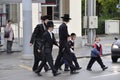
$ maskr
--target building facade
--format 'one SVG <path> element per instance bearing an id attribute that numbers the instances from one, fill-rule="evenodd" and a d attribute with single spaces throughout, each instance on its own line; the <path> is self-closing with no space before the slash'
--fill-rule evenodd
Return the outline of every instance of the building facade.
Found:
<path id="1" fill-rule="evenodd" d="M 76 33 L 78 37 L 81 37 L 82 30 L 81 21 L 82 23 L 81 18 L 82 18 L 81 15 L 81 2 L 83 1 L 79 0 L 54 0 L 52 0 L 57 2 L 51 2 L 53 3 L 49 2 L 44 4 L 36 3 L 32 3 L 32 29 L 33 31 L 36 25 L 37 24 L 41 22 L 40 20 L 40 16 L 43 15 L 49 15 L 51 20 L 53 20 L 55 24 L 55 27 L 54 32 L 57 33 L 58 33 L 58 28 L 61 23 L 62 23 L 61 16 L 63 16 L 65 14 L 69 14 L 72 19 L 68 25 L 68 28 L 69 34 L 74 32 L 75 33 Z M 22 39 L 23 35 L 23 16 L 22 3 L 18 3 L 16 4 L 5 4 L 6 6 L 6 20 L 11 19 L 15 25 L 12 26 L 15 28 L 13 28 L 15 32 L 15 36 L 16 38 L 21 37 Z"/>
<path id="2" fill-rule="evenodd" d="M 36 24 L 40 23 L 40 16 L 43 15 L 49 15 L 51 20 L 53 20 L 56 26 L 55 27 L 56 29 L 54 30 L 56 30 L 61 23 L 61 16 L 63 16 L 65 14 L 69 14 L 72 19 L 68 25 L 69 25 L 69 33 L 76 32 L 77 36 L 81 36 L 82 29 L 81 26 L 81 0 L 75 0 L 77 1 L 71 0 L 56 0 L 56 2 L 54 3 L 41 4 L 37 3 L 32 3 L 32 23 L 33 21 L 32 25 L 33 27 L 31 28 L 35 29 L 33 28 L 37 25 Z M 24 26 L 21 24 L 23 24 L 22 13 L 22 3 L 18 4 L 8 4 L 6 5 L 7 11 L 6 9 L 7 13 L 7 19 L 9 19 L 13 20 L 14 23 L 20 22 L 20 27 Z M 57 31 L 55 31 L 56 32 L 57 34 Z"/>

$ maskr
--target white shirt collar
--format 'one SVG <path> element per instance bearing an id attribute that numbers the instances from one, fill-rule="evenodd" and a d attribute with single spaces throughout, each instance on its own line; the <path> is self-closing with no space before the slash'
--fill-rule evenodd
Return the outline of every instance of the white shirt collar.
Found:
<path id="1" fill-rule="evenodd" d="M 52 39 L 52 31 L 48 30 L 49 33 Z"/>
<path id="2" fill-rule="evenodd" d="M 98 47 L 100 47 L 100 43 L 96 43 Z"/>

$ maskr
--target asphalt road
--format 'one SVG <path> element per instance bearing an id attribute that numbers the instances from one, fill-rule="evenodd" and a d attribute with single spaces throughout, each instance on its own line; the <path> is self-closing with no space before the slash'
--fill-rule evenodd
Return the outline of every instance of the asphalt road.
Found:
<path id="1" fill-rule="evenodd" d="M 119 63 L 112 63 L 111 60 L 110 55 L 108 56 L 102 57 L 104 64 L 109 67 L 107 70 L 103 71 L 102 70 L 98 64 L 96 63 L 93 65 L 92 70 L 94 71 L 87 71 L 86 69 L 87 63 L 88 65 L 89 58 L 82 58 L 78 59 L 79 63 L 82 67 L 82 69 L 78 71 L 80 73 L 78 74 L 72 75 L 71 76 L 69 72 L 60 71 L 62 74 L 58 76 L 54 77 L 53 76 L 51 73 L 51 71 L 45 72 L 44 71 L 44 70 L 40 73 L 44 76 L 38 77 L 33 71 L 32 73 L 31 67 L 32 69 L 33 60 L 22 60 L 21 57 L 21 53 L 14 53 L 10 55 L 8 55 L 5 53 L 0 55 L 0 80 L 120 80 L 120 61 L 117 62 Z M 63 65 L 62 69 L 64 67 Z"/>

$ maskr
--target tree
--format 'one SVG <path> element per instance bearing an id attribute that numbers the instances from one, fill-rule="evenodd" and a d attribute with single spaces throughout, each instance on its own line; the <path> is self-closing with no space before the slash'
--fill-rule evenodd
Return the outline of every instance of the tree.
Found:
<path id="1" fill-rule="evenodd" d="M 107 18 L 115 17 L 113 16 L 116 14 L 118 9 L 116 7 L 117 3 L 118 5 L 118 0 L 97 0 L 98 5 L 96 6 L 98 6 L 98 10 L 97 10 L 99 13 L 99 16 L 103 16 Z M 101 12 L 99 12 L 99 11 L 100 11 Z"/>
<path id="2" fill-rule="evenodd" d="M 98 33 L 96 34 L 104 34 L 105 32 L 105 27 L 104 29 L 105 25 L 105 20 L 108 19 L 120 19 L 119 16 L 120 18 L 120 9 L 117 9 L 116 7 L 119 2 L 119 0 L 96 0 L 96 14 L 99 18 L 98 22 L 99 24 L 98 23 L 98 28 L 96 32 Z M 84 8 L 85 4 L 85 2 L 84 4 L 85 0 L 82 0 L 82 14 L 84 17 L 84 12 L 85 12 Z"/>

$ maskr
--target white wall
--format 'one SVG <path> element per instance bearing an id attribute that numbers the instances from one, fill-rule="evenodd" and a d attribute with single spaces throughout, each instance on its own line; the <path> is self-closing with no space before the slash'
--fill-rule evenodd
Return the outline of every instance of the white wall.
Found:
<path id="1" fill-rule="evenodd" d="M 73 32 L 77 34 L 77 36 L 79 36 L 80 38 L 82 29 L 81 24 L 81 2 L 83 1 L 79 0 L 70 0 L 70 17 L 72 18 L 69 24 L 69 32 L 72 33 Z"/>
<path id="2" fill-rule="evenodd" d="M 81 18 L 81 5 L 82 1 L 80 0 L 70 0 L 70 17 L 72 18 L 69 24 L 68 30 L 69 28 L 69 34 L 74 33 L 76 33 L 77 37 L 75 42 L 78 42 L 76 43 L 75 44 L 76 47 L 81 47 L 82 45 L 82 37 L 81 39 L 82 34 L 82 30 L 81 21 L 82 23 Z"/>

